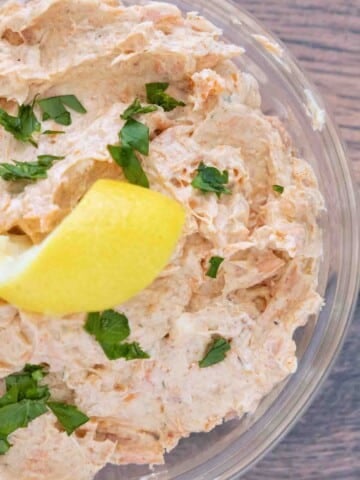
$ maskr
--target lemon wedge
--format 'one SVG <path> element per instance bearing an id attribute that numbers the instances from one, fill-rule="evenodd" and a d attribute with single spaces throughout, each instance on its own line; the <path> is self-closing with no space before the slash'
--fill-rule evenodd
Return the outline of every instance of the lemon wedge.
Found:
<path id="1" fill-rule="evenodd" d="M 76 207 L 48 237 L 40 244 L 23 250 L 23 245 L 7 250 L 11 252 L 21 252 L 16 255 L 0 255 L 0 297 L 22 309 L 35 312 L 61 314 L 102 310 L 122 303 L 149 285 L 166 265 L 181 233 L 185 217 L 184 209 L 179 203 L 157 192 L 130 184 L 111 180 L 99 180 L 90 189 Z"/>

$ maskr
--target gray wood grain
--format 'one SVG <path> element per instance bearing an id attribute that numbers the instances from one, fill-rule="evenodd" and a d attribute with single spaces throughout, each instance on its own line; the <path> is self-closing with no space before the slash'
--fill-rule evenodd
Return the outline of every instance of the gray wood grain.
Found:
<path id="1" fill-rule="evenodd" d="M 360 0 L 238 0 L 239 4 L 253 14 L 285 42 L 319 88 L 333 113 L 348 148 L 349 156 L 353 164 L 356 180 L 360 185 Z M 310 480 L 360 480 L 360 303 L 359 299 L 354 320 L 341 354 L 322 390 L 301 420 L 277 447 L 244 476 L 244 480 L 287 480 L 291 479 Z"/>

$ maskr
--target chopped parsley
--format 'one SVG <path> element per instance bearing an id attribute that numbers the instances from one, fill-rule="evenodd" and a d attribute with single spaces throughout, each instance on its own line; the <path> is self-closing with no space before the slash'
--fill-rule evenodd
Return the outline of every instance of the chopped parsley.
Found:
<path id="1" fill-rule="evenodd" d="M 41 132 L 41 125 L 34 112 L 34 106 L 36 102 L 42 111 L 42 120 L 54 119 L 57 123 L 67 126 L 71 124 L 71 115 L 66 107 L 79 113 L 86 113 L 86 109 L 74 95 L 64 95 L 37 100 L 35 98 L 32 104 L 24 105 L 19 105 L 17 116 L 12 116 L 0 107 L 0 124 L 18 140 L 30 143 L 37 148 L 37 143 L 32 134 Z M 64 133 L 63 131 L 51 130 L 45 130 L 42 134 L 51 135 Z"/>
<path id="2" fill-rule="evenodd" d="M 89 421 L 89 418 L 85 414 L 78 410 L 76 406 L 60 402 L 48 402 L 47 405 L 56 417 L 65 430 L 68 435 L 70 435 L 78 428 Z"/>
<path id="3" fill-rule="evenodd" d="M 11 404 L 17 402 L 19 395 L 18 387 L 16 385 L 9 387 L 7 391 L 0 399 L 0 408 L 9 404 Z"/>
<path id="4" fill-rule="evenodd" d="M 18 429 L 27 427 L 31 421 L 51 410 L 56 416 L 58 420 L 69 435 L 79 426 L 87 422 L 90 419 L 73 405 L 57 402 L 49 401 L 50 395 L 49 386 L 40 383 L 48 373 L 43 365 L 31 365 L 27 364 L 22 371 L 12 374 L 5 378 L 6 392 L 0 399 L 0 455 L 6 453 L 11 446 L 6 437 Z"/>
<path id="5" fill-rule="evenodd" d="M 136 342 L 130 343 L 122 343 L 130 334 L 130 329 L 127 317 L 125 315 L 113 310 L 105 310 L 103 313 L 95 312 L 89 313 L 84 328 L 89 334 L 93 335 L 100 345 L 107 357 L 111 360 L 122 358 L 128 360 L 149 358 L 149 355 L 141 349 L 140 345 Z"/>
<path id="6" fill-rule="evenodd" d="M 66 126 L 70 125 L 72 121 L 70 112 L 69 112 L 66 107 L 79 113 L 83 114 L 87 112 L 83 105 L 80 102 L 75 95 L 63 95 L 61 96 L 56 96 L 38 100 L 37 102 L 41 109 L 43 113 L 42 120 L 45 121 L 49 119 L 53 119 L 57 123 Z"/>
<path id="7" fill-rule="evenodd" d="M 131 146 L 125 145 L 118 146 L 108 145 L 108 150 L 114 160 L 118 165 L 122 167 L 125 176 L 130 183 L 136 184 L 146 188 L 150 187 L 149 186 L 149 182 L 147 177 L 142 167 L 140 162 Z"/>
<path id="8" fill-rule="evenodd" d="M 112 343 L 102 343 L 101 345 L 107 357 L 111 360 L 115 360 L 121 358 L 128 360 L 126 361 L 137 359 L 146 359 L 150 358 L 148 354 L 142 350 L 138 342 L 126 343 L 127 342 L 118 344 Z"/>
<path id="9" fill-rule="evenodd" d="M 144 156 L 149 154 L 149 128 L 142 123 L 136 120 L 131 116 L 141 113 L 148 113 L 155 110 L 158 107 L 152 106 L 143 107 L 138 99 L 134 99 L 136 100 L 125 110 L 120 117 L 127 120 L 119 133 L 119 138 L 122 145 L 108 145 L 108 150 L 113 159 L 123 170 L 125 176 L 129 182 L 149 189 L 149 182 L 135 151 L 141 152 Z"/>
<path id="10" fill-rule="evenodd" d="M 33 137 L 34 133 L 40 132 L 41 126 L 34 112 L 34 101 L 32 104 L 19 106 L 17 116 L 13 116 L 9 114 L 4 110 L 0 108 L 0 125 L 2 125 L 4 129 L 10 133 L 18 140 L 30 143 L 37 148 L 37 144 Z"/>
<path id="11" fill-rule="evenodd" d="M 122 145 L 108 145 L 108 150 L 113 159 L 123 170 L 125 176 L 130 183 L 136 184 L 149 189 L 149 181 L 142 167 L 136 151 L 146 156 L 149 155 L 150 136 L 148 126 L 140 122 L 134 118 L 136 115 L 150 113 L 157 110 L 157 105 L 162 106 L 166 112 L 172 110 L 177 106 L 185 104 L 176 100 L 164 92 L 170 84 L 164 83 L 150 83 L 146 85 L 147 100 L 151 105 L 142 105 L 138 97 L 130 104 L 120 116 L 125 122 L 119 133 L 119 138 Z"/>
<path id="12" fill-rule="evenodd" d="M 277 184 L 273 185 L 272 184 L 272 189 L 276 192 L 280 194 L 282 194 L 284 191 L 284 187 L 280 185 L 275 185 Z"/>
<path id="13" fill-rule="evenodd" d="M 39 385 L 39 381 L 41 381 L 47 373 L 42 365 L 31 365 L 27 364 L 22 371 L 10 375 L 5 379 L 7 392 L 5 394 L 0 400 L 0 406 L 4 406 L 4 402 L 13 403 L 26 399 L 37 400 L 47 400 L 50 396 L 48 387 L 45 385 Z"/>
<path id="14" fill-rule="evenodd" d="M 221 264 L 224 260 L 224 257 L 214 256 L 210 258 L 209 263 L 210 264 L 207 272 L 206 275 L 212 278 L 216 278 L 218 271 L 219 268 Z"/>
<path id="15" fill-rule="evenodd" d="M 227 194 L 231 194 L 231 191 L 226 186 L 229 180 L 229 176 L 227 171 L 220 172 L 217 168 L 210 166 L 206 166 L 202 161 L 197 170 L 197 174 L 191 183 L 193 187 L 198 189 L 204 192 L 214 192 L 219 198 L 222 193 Z"/>
<path id="16" fill-rule="evenodd" d="M 157 106 L 155 105 L 150 105 L 142 106 L 139 99 L 137 97 L 130 106 L 121 114 L 121 118 L 125 120 L 127 120 L 131 118 L 136 115 L 150 113 L 157 110 Z"/>
<path id="17" fill-rule="evenodd" d="M 25 399 L 15 403 L 9 404 L 1 408 L 0 409 L 0 435 L 4 438 L 18 429 L 27 427 L 30 422 L 36 418 L 47 412 L 47 408 L 43 400 L 33 400 Z"/>
<path id="18" fill-rule="evenodd" d="M 36 162 L 21 162 L 14 160 L 13 163 L 0 163 L 0 176 L 6 181 L 15 181 L 24 180 L 35 181 L 35 180 L 47 178 L 47 170 L 50 169 L 55 161 L 64 159 L 66 157 L 49 155 L 39 155 Z"/>
<path id="19" fill-rule="evenodd" d="M 207 349 L 207 351 L 203 359 L 199 363 L 199 368 L 206 368 L 211 366 L 224 360 L 226 356 L 226 353 L 230 350 L 231 346 L 229 341 L 222 337 L 216 337 L 210 344 Z"/>
<path id="20" fill-rule="evenodd" d="M 0 435 L 0 455 L 3 455 L 10 449 L 11 445 L 8 441 L 7 438 L 7 436 Z"/>
<path id="21" fill-rule="evenodd" d="M 138 151 L 144 155 L 149 155 L 149 128 L 142 123 L 130 117 L 125 123 L 121 130 L 119 134 L 122 145 L 127 145 Z"/>
<path id="22" fill-rule="evenodd" d="M 169 83 L 161 82 L 150 83 L 146 84 L 146 88 L 147 100 L 150 104 L 154 104 L 162 107 L 167 112 L 172 110 L 179 106 L 185 106 L 184 102 L 177 100 L 166 93 L 165 92 L 169 86 Z"/>
<path id="23" fill-rule="evenodd" d="M 89 313 L 87 319 L 85 326 L 86 331 L 94 336 L 99 343 L 118 343 L 126 339 L 130 334 L 130 329 L 127 317 L 119 312 L 109 309 L 101 313 L 97 312 Z"/>

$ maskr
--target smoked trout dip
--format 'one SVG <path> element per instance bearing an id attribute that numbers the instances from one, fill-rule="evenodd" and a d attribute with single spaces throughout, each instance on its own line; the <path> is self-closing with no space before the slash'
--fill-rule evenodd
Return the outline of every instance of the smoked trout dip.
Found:
<path id="1" fill-rule="evenodd" d="M 47 364 L 50 372 L 45 379 L 55 400 L 74 404 L 91 419 L 69 436 L 50 411 L 9 435 L 10 449 L 0 457 L 0 480 L 90 480 L 106 464 L 158 464 L 164 462 L 164 453 L 175 448 L 179 440 L 195 432 L 209 431 L 226 419 L 254 412 L 261 399 L 297 368 L 294 330 L 318 313 L 323 301 L 317 290 L 319 260 L 322 254 L 322 241 L 317 219 L 324 205 L 312 167 L 297 155 L 279 118 L 263 115 L 257 79 L 237 67 L 231 60 L 243 54 L 243 49 L 221 40 L 221 31 L 196 13 L 182 14 L 173 4 L 157 3 L 126 7 L 114 0 L 32 0 L 27 3 L 0 2 L 0 107 L 15 116 L 19 104 L 31 104 L 33 99 L 73 94 L 86 108 L 87 114 L 72 112 L 72 125 L 63 127 L 50 119 L 45 123 L 48 130 L 65 130 L 63 134 L 38 135 L 38 147 L 19 141 L 0 126 L 1 162 L 34 160 L 37 155 L 49 154 L 66 157 L 54 163 L 44 178 L 21 185 L 0 179 L 0 234 L 21 232 L 37 244 L 59 224 L 98 178 L 125 179 L 122 168 L 113 161 L 106 146 L 118 142 L 118 133 L 126 121 L 119 117 L 136 97 L 146 106 L 145 85 L 152 82 L 168 82 L 167 94 L 185 104 L 167 112 L 160 107 L 137 118 L 150 128 L 150 155 L 138 155 L 151 188 L 178 200 L 186 209 L 187 216 L 183 233 L 169 264 L 151 285 L 129 301 L 115 308 L 128 317 L 131 333 L 128 341 L 137 342 L 150 358 L 109 360 L 97 340 L 83 328 L 87 313 L 59 317 L 28 313 L 2 301 L 0 308 L 0 394 L 5 393 L 5 377 L 24 368 L 25 364 Z M 229 194 L 205 192 L 191 185 L 201 163 L 227 173 Z M 223 360 L 202 369 L 199 364 L 212 340 L 224 337 L 230 346 Z M 207 274 L 211 257 L 224 258 L 214 279 Z"/>

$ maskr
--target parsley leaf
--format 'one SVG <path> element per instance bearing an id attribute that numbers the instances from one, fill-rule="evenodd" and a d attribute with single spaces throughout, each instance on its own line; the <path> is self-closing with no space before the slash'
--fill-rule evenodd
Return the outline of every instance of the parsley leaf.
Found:
<path id="1" fill-rule="evenodd" d="M 5 454 L 11 446 L 8 441 L 7 436 L 19 428 L 27 427 L 31 421 L 47 412 L 49 407 L 55 414 L 63 425 L 68 434 L 72 433 L 74 429 L 89 420 L 87 416 L 82 413 L 73 406 L 55 402 L 47 402 L 50 396 L 49 387 L 46 385 L 39 385 L 39 382 L 47 375 L 47 371 L 43 365 L 31 365 L 27 364 L 22 371 L 9 375 L 5 380 L 7 392 L 0 399 L 0 455 Z"/>
<path id="2" fill-rule="evenodd" d="M 23 399 L 19 402 L 5 406 L 0 409 L 0 436 L 7 436 L 19 428 L 25 428 L 33 420 L 47 411 L 46 405 L 43 401 Z"/>
<path id="3" fill-rule="evenodd" d="M 149 186 L 149 182 L 147 177 L 141 165 L 141 164 L 134 151 L 131 147 L 127 145 L 123 145 L 119 146 L 108 145 L 108 150 L 114 160 L 118 165 L 122 167 L 125 176 L 130 183 L 136 184 L 146 188 L 150 187 Z"/>
<path id="4" fill-rule="evenodd" d="M 25 399 L 24 401 L 7 405 L 0 409 L 0 436 L 6 436 L 10 434 L 19 428 L 27 427 L 28 421 L 26 412 Z"/>
<path id="5" fill-rule="evenodd" d="M 130 330 L 128 320 L 126 316 L 113 310 L 106 310 L 100 314 L 99 312 L 93 312 L 88 315 L 85 326 L 85 330 L 89 333 L 95 336 L 96 340 L 100 343 L 117 343 L 122 341 L 130 335 Z"/>
<path id="6" fill-rule="evenodd" d="M 44 414 L 48 411 L 44 400 L 24 400 L 20 403 L 24 402 L 26 410 L 26 415 L 27 421 L 26 426 L 33 420 L 38 417 Z"/>
<path id="7" fill-rule="evenodd" d="M 123 145 L 127 145 L 130 146 L 141 153 L 145 155 L 149 155 L 149 129 L 146 125 L 131 118 L 129 118 L 124 125 L 121 130 L 119 135 Z"/>
<path id="8" fill-rule="evenodd" d="M 229 179 L 228 172 L 225 170 L 221 173 L 216 167 L 206 166 L 202 161 L 197 170 L 197 174 L 191 183 L 193 187 L 198 189 L 204 192 L 215 192 L 218 197 L 220 197 L 221 193 L 227 194 L 231 194 L 231 191 L 225 186 L 228 182 Z"/>
<path id="9" fill-rule="evenodd" d="M 23 370 L 25 372 L 31 374 L 31 376 L 35 381 L 39 381 L 43 379 L 48 373 L 44 365 L 40 365 L 26 364 Z"/>
<path id="10" fill-rule="evenodd" d="M 4 436 L 0 435 L 0 455 L 3 455 L 10 449 L 11 445 L 8 441 L 7 438 L 7 436 Z"/>
<path id="11" fill-rule="evenodd" d="M 7 392 L 0 400 L 0 407 L 6 395 L 12 394 L 12 399 L 16 401 L 12 403 L 25 399 L 38 400 L 47 400 L 50 396 L 48 386 L 39 386 L 38 383 L 46 374 L 42 365 L 29 365 L 27 364 L 22 371 L 10 375 L 5 379 Z M 16 399 L 15 396 L 15 391 L 16 393 Z"/>
<path id="12" fill-rule="evenodd" d="M 140 101 L 137 97 L 130 106 L 121 114 L 121 118 L 125 120 L 127 120 L 132 117 L 139 114 L 143 114 L 150 113 L 157 110 L 157 106 L 156 105 L 152 105 L 142 106 Z"/>
<path id="13" fill-rule="evenodd" d="M 22 371 L 10 375 L 5 379 L 7 392 L 0 398 L 0 455 L 6 453 L 11 446 L 6 437 L 17 429 L 26 427 L 32 420 L 45 413 L 47 410 L 45 403 L 49 396 L 49 390 L 46 385 L 42 386 L 38 385 L 38 381 L 42 379 L 46 373 L 42 365 L 26 365 Z"/>
<path id="14" fill-rule="evenodd" d="M 32 138 L 32 134 L 35 132 L 39 132 L 41 128 L 40 122 L 37 119 L 33 111 L 34 103 L 31 105 L 22 105 L 19 107 L 18 116 L 20 120 L 21 126 L 22 134 L 25 138 L 29 142 L 35 146 L 37 146 L 36 142 Z"/>
<path id="15" fill-rule="evenodd" d="M 224 337 L 219 337 L 214 339 L 208 347 L 207 352 L 204 357 L 199 363 L 200 368 L 205 368 L 211 366 L 224 360 L 226 356 L 226 354 L 230 349 L 230 343 Z"/>
<path id="16" fill-rule="evenodd" d="M 34 181 L 38 179 L 42 179 L 47 178 L 47 170 L 52 167 L 53 163 L 57 160 L 65 159 L 65 157 L 56 156 L 50 155 L 40 155 L 36 158 L 39 160 L 32 162 L 21 162 L 14 160 L 13 163 L 0 163 L 0 176 L 6 181 L 10 181 L 27 180 Z"/>
<path id="17" fill-rule="evenodd" d="M 166 112 L 170 111 L 174 109 L 178 106 L 185 106 L 185 103 L 176 99 L 165 93 L 165 92 L 169 86 L 169 83 L 161 82 L 150 83 L 146 84 L 146 88 L 147 100 L 149 103 L 158 105 L 162 107 Z"/>
<path id="18" fill-rule="evenodd" d="M 89 313 L 84 328 L 87 332 L 94 336 L 101 346 L 107 357 L 111 360 L 122 358 L 129 360 L 140 358 L 149 358 L 149 355 L 141 349 L 140 345 L 136 342 L 130 343 L 122 343 L 130 334 L 130 329 L 127 317 L 113 310 L 107 310 L 102 313 L 96 312 Z"/>
<path id="19" fill-rule="evenodd" d="M 280 185 L 275 185 L 277 184 L 273 185 L 272 184 L 272 189 L 276 192 L 280 194 L 282 194 L 284 191 L 284 187 Z"/>
<path id="20" fill-rule="evenodd" d="M 29 105 L 19 105 L 18 113 L 16 117 L 9 114 L 4 110 L 0 108 L 0 125 L 1 125 L 18 140 L 31 143 L 33 146 L 37 147 L 37 143 L 32 136 L 33 133 L 40 132 L 41 126 L 33 111 L 34 103 Z"/>
<path id="21" fill-rule="evenodd" d="M 87 111 L 83 105 L 80 102 L 75 95 L 61 95 L 60 98 L 63 104 L 70 108 L 78 113 L 84 114 L 88 112 Z"/>
<path id="22" fill-rule="evenodd" d="M 127 349 L 126 356 L 126 360 L 139 359 L 144 358 L 142 359 L 150 358 L 149 354 L 142 350 L 142 349 L 138 342 L 134 342 L 130 343 L 127 343 L 123 344 Z"/>
<path id="23" fill-rule="evenodd" d="M 115 360 L 121 358 L 126 358 L 128 351 L 128 347 L 124 344 L 108 342 L 102 342 L 104 343 L 99 342 L 105 354 L 109 360 Z"/>
<path id="24" fill-rule="evenodd" d="M 43 154 L 45 155 L 40 155 L 36 158 L 38 158 L 38 162 L 41 166 L 50 167 L 51 167 L 55 160 L 61 160 L 65 158 L 65 156 L 55 156 L 47 154 Z"/>
<path id="25" fill-rule="evenodd" d="M 108 150 L 113 159 L 118 165 L 122 167 L 125 176 L 130 182 L 144 187 L 149 189 L 149 182 L 147 177 L 135 152 L 136 150 L 144 155 L 149 155 L 149 148 L 150 138 L 148 126 L 134 119 L 135 115 L 148 113 L 157 110 L 156 105 L 149 105 L 143 106 L 137 97 L 132 104 L 125 110 L 120 117 L 126 121 L 119 133 L 119 138 L 122 145 L 108 145 Z"/>
<path id="26" fill-rule="evenodd" d="M 146 359 L 151 357 L 147 353 L 142 350 L 138 342 L 126 343 L 127 342 L 118 344 L 110 343 L 101 343 L 102 347 L 107 357 L 111 360 L 115 360 L 120 358 L 124 358 L 129 361 L 135 359 Z"/>
<path id="27" fill-rule="evenodd" d="M 7 405 L 15 403 L 18 401 L 18 397 L 19 393 L 17 385 L 12 385 L 8 390 L 0 399 L 0 408 Z"/>
<path id="28" fill-rule="evenodd" d="M 206 275 L 212 278 L 216 278 L 218 271 L 219 268 L 221 264 L 224 260 L 224 258 L 218 256 L 215 256 L 211 257 L 209 262 L 210 264 L 207 272 Z"/>
<path id="29" fill-rule="evenodd" d="M 65 107 L 67 107 L 79 113 L 83 114 L 87 112 L 83 105 L 80 102 L 74 95 L 64 95 L 60 96 L 56 96 L 43 99 L 37 101 L 43 113 L 42 120 L 45 121 L 49 119 L 52 119 L 59 124 L 66 126 L 70 125 L 72 123 L 71 114 Z"/>
<path id="30" fill-rule="evenodd" d="M 53 413 L 64 428 L 68 435 L 70 435 L 79 427 L 89 421 L 89 418 L 85 414 L 78 410 L 76 406 L 59 402 L 48 402 L 47 405 Z"/>

